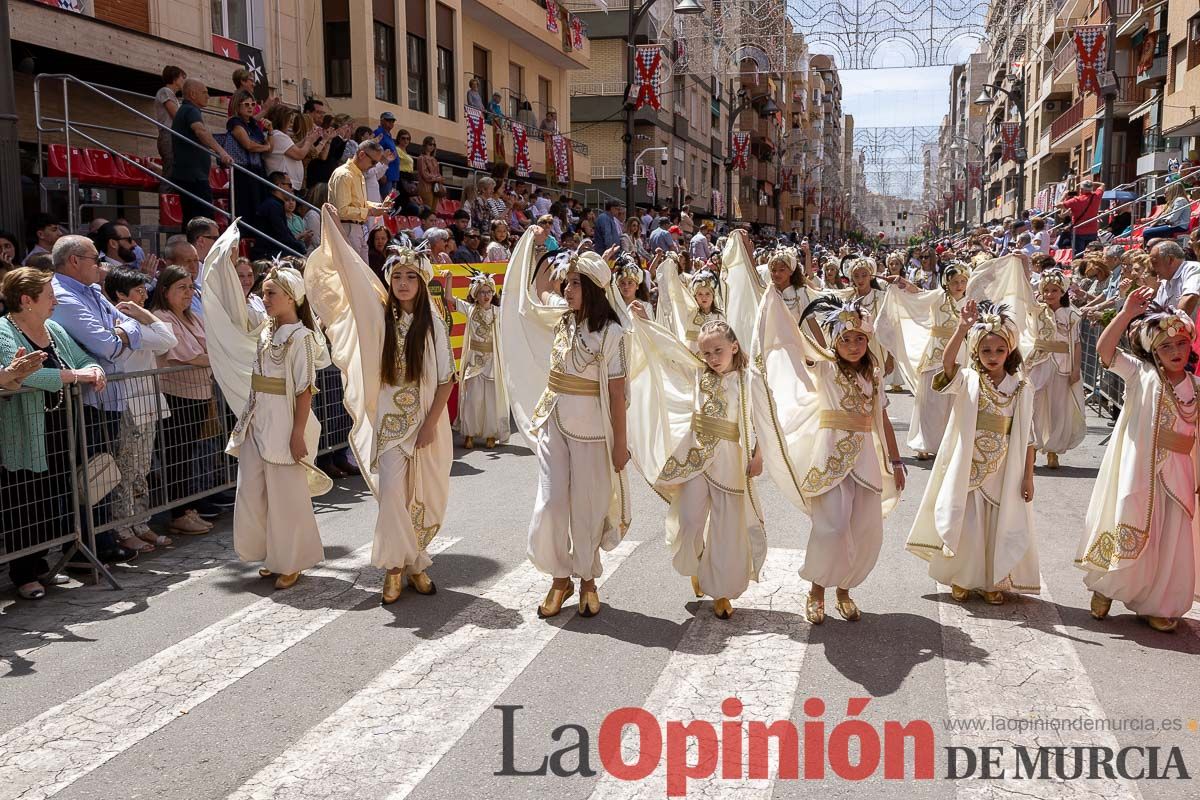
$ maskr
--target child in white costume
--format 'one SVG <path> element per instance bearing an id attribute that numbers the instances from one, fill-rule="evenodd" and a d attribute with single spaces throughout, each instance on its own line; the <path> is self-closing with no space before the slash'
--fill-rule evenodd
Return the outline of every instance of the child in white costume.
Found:
<path id="1" fill-rule="evenodd" d="M 942 357 L 946 345 L 956 329 L 968 279 L 964 268 L 951 265 L 942 270 L 940 290 L 919 291 L 915 284 L 900 277 L 888 287 L 877 323 L 877 334 L 884 347 L 894 355 L 897 368 L 914 390 L 914 402 L 907 445 L 915 451 L 918 460 L 926 460 L 936 453 L 943 438 L 952 402 L 952 396 L 932 390 L 933 377 L 942 370 Z"/>
<path id="2" fill-rule="evenodd" d="M 479 272 L 472 276 L 466 301 L 453 297 L 454 309 L 468 318 L 463 342 L 458 417 L 458 427 L 464 438 L 464 448 L 471 449 L 476 438 L 484 438 L 487 448 L 494 448 L 498 442 L 507 442 L 509 435 L 509 408 L 507 391 L 503 378 L 503 367 L 498 351 L 499 310 L 495 300 L 497 292 L 493 276 Z M 443 276 L 446 287 L 450 285 L 450 271 L 444 271 Z"/>
<path id="3" fill-rule="evenodd" d="M 724 320 L 725 316 L 717 301 L 717 296 L 720 286 L 718 276 L 706 269 L 688 275 L 679 272 L 678 259 L 669 255 L 658 267 L 659 303 L 656 321 L 662 326 L 668 329 L 694 353 L 698 352 L 698 334 L 704 323 L 715 320 Z"/>
<path id="4" fill-rule="evenodd" d="M 758 575 L 766 553 L 765 533 L 751 479 L 763 471 L 751 422 L 748 359 L 727 322 L 716 320 L 704 324 L 697 339 L 703 362 L 661 326 L 635 322 L 628 377 L 633 406 L 629 418 L 631 451 L 643 474 L 652 476 L 653 489 L 671 504 L 666 521 L 666 540 L 673 553 L 673 566 L 682 575 L 690 576 L 696 597 L 712 596 L 715 616 L 727 620 L 733 613 L 732 603 Z"/>
<path id="5" fill-rule="evenodd" d="M 1047 269 L 1042 272 L 1039 286 L 1040 302 L 1032 311 L 1036 339 L 1026 367 L 1030 382 L 1035 390 L 1033 417 L 1033 440 L 1037 449 L 1047 454 L 1047 466 L 1053 469 L 1059 467 L 1059 456 L 1081 444 L 1086 433 L 1084 409 L 1084 392 L 1081 376 L 1082 350 L 1080 328 L 1081 316 L 1078 310 L 1070 306 L 1066 295 L 1067 281 L 1060 269 Z"/>
<path id="6" fill-rule="evenodd" d="M 428 288 L 434 270 L 424 249 L 390 247 L 384 269 L 386 289 L 341 233 L 333 206 L 323 207 L 322 242 L 306 261 L 305 280 L 311 300 L 327 327 L 333 361 L 342 372 L 345 405 L 352 418 L 351 445 L 379 507 L 371 559 L 373 565 L 387 570 L 381 602 L 393 603 L 401 596 L 403 575 L 418 594 L 429 595 L 437 591 L 426 571 L 432 562 L 426 548 L 440 530 L 447 504 L 453 444 L 446 404 L 454 381 L 454 363 L 445 326 L 432 305 Z"/>
<path id="7" fill-rule="evenodd" d="M 942 354 L 942 369 L 934 379 L 933 388 L 954 398 L 945 438 L 934 462 L 929 481 L 905 548 L 929 562 L 929 576 L 951 587 L 955 600 L 965 601 L 972 590 L 979 591 L 990 604 L 1004 603 L 1003 591 L 1038 593 L 1040 577 L 1030 506 L 1033 496 L 1033 447 L 1028 443 L 1034 394 L 1020 375 L 1019 330 L 1006 307 L 968 300 L 960 315 L 960 322 Z M 966 338 L 971 366 L 959 367 L 958 352 Z"/>
<path id="8" fill-rule="evenodd" d="M 623 320 L 633 315 L 648 320 L 654 313 L 645 281 L 645 273 L 634 256 L 628 253 L 621 253 L 612 265 L 613 273 L 612 278 L 624 311 Z"/>
<path id="9" fill-rule="evenodd" d="M 1200 517 L 1195 514 L 1199 452 L 1197 445 L 1197 379 L 1186 370 L 1196 326 L 1183 310 L 1152 305 L 1153 289 L 1142 288 L 1129 295 L 1122 310 L 1100 336 L 1096 350 L 1102 363 L 1125 380 L 1124 403 L 1104 456 L 1088 510 L 1085 535 L 1074 563 L 1088 572 L 1083 581 L 1092 592 L 1091 612 L 1098 620 L 1107 617 L 1113 599 L 1119 600 L 1158 631 L 1170 631 L 1200 597 L 1196 561 Z M 1117 344 L 1127 329 L 1132 353 L 1118 352 Z"/>
<path id="10" fill-rule="evenodd" d="M 845 301 L 853 301 L 874 318 L 878 316 L 885 294 L 876 276 L 877 267 L 874 259 L 865 256 L 851 257 L 843 259 L 842 274 L 851 284 L 846 288 L 838 291 L 837 295 Z M 891 390 L 900 390 L 898 383 L 900 379 L 893 357 L 884 347 L 877 336 L 871 336 L 870 341 L 871 353 L 881 371 L 883 384 Z"/>
<path id="11" fill-rule="evenodd" d="M 869 349 L 874 325 L 870 314 L 857 305 L 826 294 L 814 300 L 801 319 L 816 314 L 831 350 L 820 348 L 798 327 L 779 292 L 766 292 L 761 305 L 752 358 L 754 418 L 766 470 L 788 498 L 812 517 L 812 532 L 800 575 L 813 583 L 806 605 L 806 617 L 814 624 L 823 623 L 825 587 L 836 586 L 838 612 L 852 622 L 862 615 L 848 592 L 863 582 L 875 564 L 882 544 L 884 516 L 892 510 L 905 481 L 891 424 L 885 412 L 886 396 L 881 392 L 878 367 Z"/>
<path id="12" fill-rule="evenodd" d="M 523 434 L 529 439 L 538 457 L 538 489 L 528 535 L 528 556 L 537 569 L 553 576 L 553 584 L 537 613 L 542 618 L 555 616 L 574 591 L 572 576 L 580 577 L 579 614 L 592 617 L 601 609 L 594 581 L 603 572 L 598 550 L 615 548 L 629 527 L 629 512 L 623 470 L 629 458 L 626 436 L 626 344 L 608 264 L 596 252 L 561 252 L 535 260 L 536 251 L 546 239 L 547 230 L 535 225 L 529 227 L 516 246 L 506 279 L 509 290 L 501 310 L 501 346 L 513 413 Z"/>
<path id="13" fill-rule="evenodd" d="M 234 547 L 244 561 L 262 561 L 261 577 L 276 576 L 275 588 L 286 589 L 297 583 L 300 573 L 323 560 L 323 547 L 311 503 L 300 502 L 300 498 L 327 492 L 332 482 L 311 464 L 318 448 L 320 427 L 311 412 L 312 397 L 316 394 L 316 370 L 330 364 L 323 337 L 317 332 L 306 298 L 303 276 L 291 267 L 276 266 L 267 275 L 261 292 L 268 319 L 260 333 L 247 403 L 232 432 L 225 452 L 240 459 L 234 513 Z M 245 313 L 245 302 L 239 298 L 236 305 Z"/>

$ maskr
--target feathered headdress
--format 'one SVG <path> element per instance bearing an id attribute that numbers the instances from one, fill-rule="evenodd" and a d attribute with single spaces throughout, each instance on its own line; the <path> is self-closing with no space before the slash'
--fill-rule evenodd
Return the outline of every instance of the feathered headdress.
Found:
<path id="1" fill-rule="evenodd" d="M 416 247 L 394 244 L 389 245 L 386 250 L 387 256 L 383 271 L 386 278 L 390 283 L 392 272 L 399 267 L 407 267 L 415 269 L 427 285 L 433 277 L 433 266 L 429 256 L 430 249 L 428 241 L 424 241 Z"/>
<path id="2" fill-rule="evenodd" d="M 298 305 L 304 302 L 306 296 L 303 276 L 301 272 L 293 267 L 282 257 L 278 256 L 272 260 L 272 265 L 268 271 L 265 279 L 271 280 L 280 286 Z"/>
<path id="3" fill-rule="evenodd" d="M 469 268 L 472 273 L 467 294 L 467 300 L 473 302 L 477 291 L 483 288 L 490 288 L 494 294 L 497 290 L 497 286 L 493 276 L 491 274 L 474 269 Z"/>
<path id="4" fill-rule="evenodd" d="M 628 277 L 633 279 L 639 284 L 643 282 L 644 278 L 644 272 L 635 257 L 628 253 L 622 253 L 615 261 L 613 267 L 613 280 L 616 281 L 623 277 Z"/>
<path id="5" fill-rule="evenodd" d="M 549 259 L 551 277 L 555 280 L 564 280 L 569 272 L 573 270 L 588 278 L 599 287 L 607 289 L 612 278 L 612 270 L 600 255 L 590 250 L 578 250 L 572 251 L 563 249 Z"/>
<path id="6" fill-rule="evenodd" d="M 961 264 L 956 263 L 948 265 L 943 269 L 939 279 L 939 284 L 943 289 L 947 289 L 950 280 L 956 276 L 969 274 L 968 270 Z"/>
<path id="7" fill-rule="evenodd" d="M 718 276 L 710 271 L 706 269 L 697 272 L 692 275 L 690 284 L 690 288 L 693 294 L 700 288 L 707 288 L 715 294 L 717 293 L 719 284 Z"/>
<path id="8" fill-rule="evenodd" d="M 979 343 L 985 336 L 990 334 L 999 336 L 1006 341 L 1010 349 L 1016 349 L 1020 334 L 1015 321 L 1012 317 L 1010 308 L 1005 304 L 997 304 L 985 300 L 978 303 L 978 319 L 972 326 L 967 335 L 967 342 L 971 355 L 977 354 Z"/>
<path id="9" fill-rule="evenodd" d="M 1145 315 L 1133 322 L 1130 327 L 1130 334 L 1137 337 L 1139 345 L 1148 354 L 1153 354 L 1154 349 L 1161 345 L 1167 340 L 1181 334 L 1187 335 L 1190 340 L 1195 338 L 1195 324 L 1188 314 L 1181 309 L 1152 302 Z"/>
<path id="10" fill-rule="evenodd" d="M 1065 275 L 1059 267 L 1042 270 L 1039 284 L 1041 288 L 1050 285 L 1057 285 L 1061 290 L 1065 292 L 1067 288 L 1067 280 Z"/>
<path id="11" fill-rule="evenodd" d="M 856 300 L 845 301 L 834 295 L 821 295 L 813 300 L 806 308 L 801 317 L 801 323 L 808 315 L 815 315 L 819 324 L 827 333 L 831 341 L 838 338 L 847 331 L 856 331 L 868 336 L 874 335 L 873 316 Z"/>

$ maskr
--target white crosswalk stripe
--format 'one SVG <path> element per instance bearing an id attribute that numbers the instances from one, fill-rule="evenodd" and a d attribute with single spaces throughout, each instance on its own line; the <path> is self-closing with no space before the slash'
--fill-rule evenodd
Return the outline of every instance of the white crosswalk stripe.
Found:
<path id="1" fill-rule="evenodd" d="M 430 640 L 404 656 L 324 721 L 309 731 L 299 742 L 229 796 L 238 800 L 250 799 L 379 797 L 381 787 L 390 787 L 389 800 L 404 799 L 575 614 L 571 601 L 557 618 L 538 620 L 535 610 L 545 593 L 548 579 L 527 562 L 513 570 L 444 625 Z M 627 540 L 603 557 L 604 575 L 598 583 L 609 577 L 641 542 Z"/>
<path id="2" fill-rule="evenodd" d="M 668 721 L 707 720 L 718 726 L 723 700 L 734 694 L 743 704 L 742 718 L 770 722 L 790 717 L 807 648 L 809 625 L 803 615 L 808 586 L 798 575 L 805 554 L 802 550 L 770 549 L 758 584 L 753 582 L 745 594 L 734 603 L 735 612 L 731 620 L 719 620 L 712 614 L 709 600 L 704 602 L 671 656 L 643 707 L 664 725 Z M 605 772 L 591 796 L 595 800 L 667 797 L 665 754 L 656 771 L 643 781 L 622 782 Z M 771 780 L 727 779 L 715 778 L 687 782 L 687 796 L 697 798 L 770 798 L 774 786 Z M 628 765 L 638 761 L 638 736 L 628 727 L 622 741 L 623 758 Z M 694 742 L 688 753 L 688 763 L 698 763 Z"/>
<path id="3" fill-rule="evenodd" d="M 1104 729 L 1107 717 L 1058 613 L 1043 576 L 1040 596 L 1011 600 L 1003 606 L 987 606 L 974 594 L 969 604 L 959 604 L 943 593 L 938 606 L 943 632 L 943 649 L 948 711 L 952 721 L 982 721 L 990 727 L 967 730 L 962 726 L 951 735 L 954 746 L 977 749 L 986 746 L 1004 746 L 1007 753 L 1006 778 L 997 780 L 958 780 L 956 796 L 961 800 L 989 800 L 1028 795 L 1032 788 L 1048 782 L 1014 778 L 1012 745 L 1056 747 L 1087 746 L 1119 747 L 1113 732 Z M 1091 780 L 1053 781 L 1054 797 L 1066 800 L 1140 800 L 1142 794 L 1130 780 Z M 993 719 L 1023 721 L 1038 727 L 1023 732 L 990 728 Z M 1084 718 L 1091 730 L 1052 729 L 1059 723 Z M 947 731 L 937 731 L 944 741 Z"/>
<path id="4" fill-rule="evenodd" d="M 360 572 L 369 566 L 371 548 L 369 544 L 306 573 L 283 601 L 272 596 L 262 599 L 0 736 L 0 800 L 38 800 L 50 797 L 298 643 L 366 600 L 372 599 L 380 587 L 360 584 Z M 429 548 L 431 556 L 453 545 L 458 539 L 437 537 Z M 381 586 L 382 571 L 375 571 L 372 580 Z"/>

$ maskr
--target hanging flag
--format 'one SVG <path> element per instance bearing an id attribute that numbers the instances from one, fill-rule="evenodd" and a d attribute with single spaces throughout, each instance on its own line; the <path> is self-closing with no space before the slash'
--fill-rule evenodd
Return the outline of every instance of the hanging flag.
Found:
<path id="1" fill-rule="evenodd" d="M 559 11 L 557 3 L 553 0 L 545 0 L 547 18 L 546 23 L 546 29 L 551 32 L 556 33 L 560 31 L 558 20 Z"/>
<path id="2" fill-rule="evenodd" d="M 732 152 L 732 167 L 736 170 L 744 170 L 748 169 L 748 159 L 750 136 L 749 132 L 734 132 L 732 136 L 731 148 Z"/>
<path id="3" fill-rule="evenodd" d="M 1137 74 L 1140 76 L 1148 72 L 1153 66 L 1157 46 L 1158 30 L 1147 33 L 1141 44 L 1139 51 L 1139 59 L 1137 67 Z"/>
<path id="4" fill-rule="evenodd" d="M 1097 70 L 1101 68 L 1104 58 L 1106 41 L 1105 34 L 1105 26 L 1085 26 L 1074 29 L 1074 41 L 1077 52 L 1077 82 L 1081 94 L 1092 93 L 1099 94 L 1100 90 L 1098 74 Z"/>
<path id="5" fill-rule="evenodd" d="M 657 110 L 662 108 L 659 96 L 659 75 L 662 58 L 662 53 L 658 45 L 641 45 L 637 47 L 635 62 L 636 70 L 634 85 L 638 89 L 635 101 L 635 110 L 648 105 Z"/>
<path id="6" fill-rule="evenodd" d="M 1016 160 L 1018 143 L 1020 134 L 1020 124 L 1017 122 L 1003 122 L 1000 126 L 1001 139 L 1003 146 L 1001 161 Z"/>
<path id="7" fill-rule="evenodd" d="M 570 15 L 570 27 L 572 38 L 572 45 L 574 50 L 580 50 L 584 49 L 584 26 L 582 21 L 577 15 Z"/>
<path id="8" fill-rule="evenodd" d="M 982 171 L 981 164 L 974 162 L 967 164 L 968 176 L 968 186 L 971 188 L 979 188 L 982 184 Z"/>
<path id="9" fill-rule="evenodd" d="M 493 160 L 498 164 L 506 162 L 506 156 L 504 138 L 504 130 L 502 126 L 498 124 L 492 124 L 493 141 L 492 150 L 493 156 Z"/>
<path id="10" fill-rule="evenodd" d="M 720 191 L 714 189 L 712 193 L 712 200 L 713 214 L 718 217 L 724 216 L 724 199 Z"/>
<path id="11" fill-rule="evenodd" d="M 557 133 L 549 137 L 552 161 L 554 168 L 556 182 L 560 184 L 566 184 L 570 182 L 570 149 L 568 139 L 564 136 Z"/>
<path id="12" fill-rule="evenodd" d="M 465 112 L 467 127 L 467 158 L 469 166 L 476 169 L 487 169 L 487 149 L 484 118 L 483 113 L 480 109 L 470 106 L 465 106 Z"/>
<path id="13" fill-rule="evenodd" d="M 646 182 L 646 189 L 649 197 L 654 198 L 657 196 L 657 180 L 656 171 L 653 166 L 644 166 Z"/>
<path id="14" fill-rule="evenodd" d="M 530 175 L 530 159 L 527 132 L 523 125 L 512 125 L 514 160 L 514 168 L 516 176 L 524 178 Z"/>

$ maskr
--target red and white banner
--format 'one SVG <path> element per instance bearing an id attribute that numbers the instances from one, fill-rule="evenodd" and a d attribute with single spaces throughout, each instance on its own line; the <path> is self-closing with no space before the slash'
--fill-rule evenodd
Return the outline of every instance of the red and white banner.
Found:
<path id="1" fill-rule="evenodd" d="M 584 28 L 582 20 L 577 16 L 571 15 L 569 24 L 571 32 L 572 46 L 574 50 L 580 50 L 584 49 Z"/>
<path id="2" fill-rule="evenodd" d="M 968 188 L 979 188 L 982 184 L 982 165 L 975 162 L 967 164 L 968 178 Z"/>
<path id="3" fill-rule="evenodd" d="M 1000 124 L 1000 134 L 1003 147 L 1001 161 L 1016 160 L 1017 156 L 1017 151 L 1020 134 L 1020 124 L 1017 122 L 1005 122 Z"/>
<path id="4" fill-rule="evenodd" d="M 1098 72 L 1104 62 L 1106 41 L 1105 26 L 1085 26 L 1076 28 L 1074 34 L 1074 41 L 1077 52 L 1077 81 L 1081 94 L 1093 93 L 1099 94 L 1100 90 Z"/>
<path id="5" fill-rule="evenodd" d="M 549 137 L 551 153 L 554 167 L 556 181 L 561 184 L 566 184 L 570 182 L 570 170 L 569 143 L 566 136 L 556 134 Z"/>
<path id="6" fill-rule="evenodd" d="M 558 20 L 559 12 L 558 4 L 553 0 L 545 0 L 547 18 L 546 19 L 546 29 L 551 32 L 557 33 L 560 29 Z"/>
<path id="7" fill-rule="evenodd" d="M 469 166 L 476 169 L 487 169 L 487 147 L 483 112 L 479 109 L 471 106 L 466 106 L 465 110 L 467 129 L 467 158 Z"/>
<path id="8" fill-rule="evenodd" d="M 530 173 L 530 159 L 527 132 L 523 125 L 512 125 L 513 140 L 514 170 L 518 177 L 528 177 Z"/>
<path id="9" fill-rule="evenodd" d="M 748 158 L 750 139 L 750 134 L 747 132 L 734 132 L 732 136 L 731 148 L 732 160 L 732 167 L 736 170 L 746 170 L 748 167 Z"/>
<path id="10" fill-rule="evenodd" d="M 635 60 L 636 71 L 634 86 L 638 89 L 635 101 L 635 110 L 648 105 L 657 110 L 661 108 L 661 104 L 659 96 L 659 75 L 662 58 L 661 49 L 656 45 L 642 45 L 637 48 Z"/>
<path id="11" fill-rule="evenodd" d="M 966 199 L 966 189 L 964 181 L 955 181 L 953 192 L 955 201 L 961 201 Z"/>
<path id="12" fill-rule="evenodd" d="M 657 180 L 656 171 L 653 166 L 645 166 L 644 169 L 645 173 L 647 194 L 652 198 L 656 197 L 657 193 Z"/>

